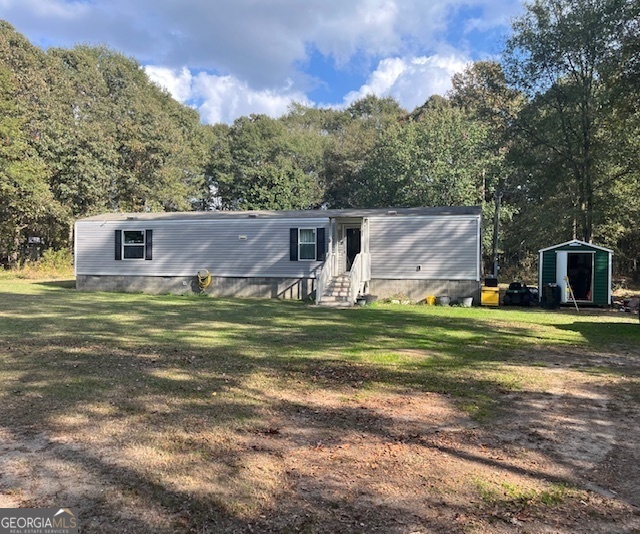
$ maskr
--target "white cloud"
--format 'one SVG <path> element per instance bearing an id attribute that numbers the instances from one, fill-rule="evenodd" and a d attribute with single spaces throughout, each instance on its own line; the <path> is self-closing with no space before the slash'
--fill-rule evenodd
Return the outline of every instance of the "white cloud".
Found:
<path id="1" fill-rule="evenodd" d="M 252 114 L 264 114 L 274 117 L 283 115 L 294 101 L 307 105 L 313 105 L 302 92 L 294 90 L 292 82 L 276 90 L 252 90 L 247 83 L 232 76 L 217 76 L 202 72 L 194 76 L 186 67 L 175 71 L 165 67 L 149 66 L 145 68 L 150 79 L 168 91 L 180 102 L 191 104 L 197 107 L 204 122 L 211 124 L 222 122 L 231 124 L 237 117 Z"/>
<path id="2" fill-rule="evenodd" d="M 356 91 L 352 91 L 345 96 L 344 102 L 346 106 L 370 93 L 380 97 L 391 96 L 398 100 L 403 107 L 410 110 L 422 104 L 433 94 L 443 94 L 451 88 L 451 79 L 454 74 L 463 70 L 470 63 L 467 58 L 453 54 L 442 56 L 437 54 L 432 56 L 423 56 L 405 59 L 401 58 L 388 58 L 380 61 L 377 68 L 369 77 L 366 83 Z"/>
<path id="3" fill-rule="evenodd" d="M 380 61 L 377 68 L 369 77 L 368 81 L 358 91 L 353 91 L 346 95 L 345 100 L 348 104 L 369 94 L 373 94 L 377 96 L 387 96 L 390 90 L 398 79 L 407 68 L 407 64 L 403 59 L 397 58 L 389 58 Z"/>
<path id="4" fill-rule="evenodd" d="M 258 114 L 262 113 L 274 117 L 282 116 L 286 111 L 290 104 L 297 102 L 307 105 L 312 105 L 303 93 L 294 91 L 286 87 L 279 90 L 252 90 L 247 83 L 230 76 L 216 76 L 200 73 L 196 78 L 194 84 L 194 94 L 204 102 L 199 106 L 199 110 L 205 122 L 209 123 L 224 122 L 229 123 L 238 117 L 254 113 Z"/>
<path id="5" fill-rule="evenodd" d="M 233 76 L 218 76 L 203 72 L 193 75 L 186 66 L 176 71 L 165 67 L 149 66 L 145 69 L 151 80 L 167 90 L 179 101 L 197 107 L 204 122 L 212 124 L 220 122 L 231 123 L 239 116 L 262 113 L 274 117 L 283 115 L 294 101 L 309 106 L 315 105 L 289 80 L 286 85 L 275 89 L 254 90 L 247 83 Z M 463 70 L 468 64 L 468 60 L 461 56 L 453 54 L 445 56 L 436 55 L 411 58 L 389 58 L 381 60 L 375 70 L 364 85 L 344 97 L 343 106 L 347 106 L 370 93 L 380 97 L 393 96 L 404 108 L 410 110 L 422 104 L 433 94 L 443 94 L 451 88 L 451 79 L 454 74 Z"/>
<path id="6" fill-rule="evenodd" d="M 183 104 L 188 102 L 192 97 L 192 82 L 193 78 L 188 68 L 184 66 L 179 72 L 168 68 L 149 65 L 144 68 L 150 79 L 161 87 L 165 89 L 178 101 Z"/>
<path id="7" fill-rule="evenodd" d="M 289 79 L 285 85 L 278 88 L 257 90 L 250 87 L 248 83 L 230 75 L 220 76 L 203 72 L 193 75 L 187 67 L 175 70 L 157 66 L 144 67 L 151 80 L 167 90 L 179 101 L 197 107 L 204 122 L 212 124 L 220 122 L 231 123 L 239 116 L 262 113 L 274 117 L 283 115 L 294 101 L 309 106 L 314 105 L 301 90 L 295 90 L 295 84 Z M 468 59 L 458 55 L 452 54 L 402 58 L 388 58 L 381 60 L 365 84 L 356 91 L 348 92 L 341 106 L 347 106 L 370 93 L 380 97 L 393 96 L 404 108 L 410 110 L 422 104 L 433 94 L 443 94 L 451 88 L 451 79 L 454 74 L 463 70 L 468 64 Z"/>

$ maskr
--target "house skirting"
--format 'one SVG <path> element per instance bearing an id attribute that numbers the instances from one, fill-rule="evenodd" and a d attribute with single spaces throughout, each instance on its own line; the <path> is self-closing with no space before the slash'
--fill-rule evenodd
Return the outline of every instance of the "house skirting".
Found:
<path id="1" fill-rule="evenodd" d="M 242 297 L 295 299 L 300 300 L 315 298 L 316 278 L 249 277 L 214 277 L 204 292 L 213 297 Z M 77 275 L 76 280 L 76 288 L 81 291 L 140 292 L 151 294 L 187 294 L 200 292 L 196 276 L 138 276 L 116 275 Z M 400 280 L 372 279 L 369 284 L 369 293 L 381 299 L 394 298 L 416 302 L 424 301 L 428 295 L 439 296 L 450 296 L 453 300 L 465 297 L 474 297 L 474 304 L 480 303 L 480 281 L 442 280 Z"/>
<path id="2" fill-rule="evenodd" d="M 311 278 L 302 278 L 256 277 L 249 278 L 239 277 L 214 277 L 204 292 L 215 297 L 244 297 L 294 299 L 305 299 L 314 297 L 316 280 Z M 76 289 L 82 291 L 131 292 L 141 292 L 151 294 L 181 294 L 200 293 L 197 276 L 138 276 L 116 275 L 77 275 L 76 280 Z"/>
<path id="3" fill-rule="evenodd" d="M 369 284 L 369 293 L 378 296 L 378 298 L 397 298 L 401 300 L 409 300 L 415 302 L 424 302 L 427 296 L 447 296 L 451 297 L 452 301 L 467 297 L 473 297 L 475 306 L 480 303 L 481 284 L 479 281 L 465 280 L 420 280 L 406 279 L 400 280 L 378 279 L 372 279 Z"/>

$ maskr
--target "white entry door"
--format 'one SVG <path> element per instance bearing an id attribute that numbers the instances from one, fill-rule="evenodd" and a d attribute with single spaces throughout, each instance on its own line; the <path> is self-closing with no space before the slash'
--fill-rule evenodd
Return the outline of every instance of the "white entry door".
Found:
<path id="1" fill-rule="evenodd" d="M 556 251 L 556 284 L 560 287 L 561 303 L 566 303 L 569 301 L 568 294 L 568 290 L 566 278 L 567 277 L 568 255 L 568 251 Z"/>

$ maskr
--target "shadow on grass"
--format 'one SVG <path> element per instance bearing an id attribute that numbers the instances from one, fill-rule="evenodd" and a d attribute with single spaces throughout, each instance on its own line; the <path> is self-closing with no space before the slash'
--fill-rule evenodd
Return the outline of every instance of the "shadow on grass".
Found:
<path id="1" fill-rule="evenodd" d="M 576 320 L 568 324 L 561 324 L 553 325 L 559 330 L 575 332 L 579 334 L 591 345 L 609 345 L 618 343 L 618 342 L 632 346 L 640 347 L 640 322 L 637 324 L 626 322 L 608 322 L 602 323 L 587 321 Z M 635 355 L 640 359 L 640 350 L 638 350 Z M 621 317 L 626 320 L 628 317 Z"/>
<path id="2" fill-rule="evenodd" d="M 76 285 L 75 279 L 70 279 L 66 280 L 60 280 L 40 281 L 35 284 L 40 286 L 52 288 L 71 289 L 75 289 Z"/>
<path id="3" fill-rule="evenodd" d="M 490 314 L 474 311 L 376 307 L 348 310 L 315 309 L 296 302 L 206 299 L 187 297 L 80 293 L 68 291 L 67 286 L 44 283 L 42 292 L 1 292 L 0 355 L 2 382 L 0 424 L 14 435 L 68 432 L 61 414 L 80 415 L 88 428 L 125 427 L 129 430 L 113 438 L 156 446 L 171 435 L 176 459 L 198 451 L 201 469 L 214 462 L 228 467 L 230 485 L 243 480 L 239 465 L 260 452 L 252 449 L 226 452 L 208 443 L 191 442 L 184 436 L 204 429 L 222 429 L 230 435 L 244 435 L 248 428 L 261 428 L 270 417 L 286 421 L 301 417 L 308 422 L 305 447 L 337 429 L 393 440 L 412 439 L 425 448 L 436 447 L 429 440 L 394 435 L 394 421 L 375 412 L 351 407 L 328 409 L 302 402 L 284 402 L 272 393 L 278 387 L 309 391 L 353 392 L 381 387 L 386 391 L 443 393 L 474 401 L 484 413 L 502 407 L 501 396 L 511 390 L 502 380 L 474 372 L 518 360 L 514 353 L 536 343 L 551 343 L 533 323 L 502 324 Z M 242 519 L 222 497 L 205 497 L 170 486 L 156 473 L 107 461 L 84 446 L 69 447 L 58 443 L 50 445 L 55 453 L 95 476 L 104 486 L 131 490 L 168 512 L 173 531 L 241 531 L 251 524 L 258 531 L 350 531 L 362 523 L 383 528 L 394 522 L 401 526 L 408 513 L 402 506 L 378 505 L 364 508 L 327 495 L 317 480 L 315 495 L 300 494 L 296 489 L 283 490 L 262 512 L 282 519 L 268 524 L 255 515 L 253 520 Z M 520 469 L 506 461 L 489 460 L 449 447 L 447 454 L 541 480 L 552 480 L 553 474 Z M 110 503 L 94 498 L 84 514 L 103 513 L 116 532 L 126 521 Z M 576 332 L 588 339 L 597 323 L 555 324 L 559 336 Z M 444 519 L 429 518 L 428 526 L 434 531 L 451 532 L 450 514 Z M 154 531 L 153 526 L 139 519 L 135 531 Z M 426 518 L 416 511 L 415 522 L 426 524 Z M 305 502 L 309 514 L 294 513 Z M 628 331 L 618 330 L 616 336 L 628 336 Z"/>

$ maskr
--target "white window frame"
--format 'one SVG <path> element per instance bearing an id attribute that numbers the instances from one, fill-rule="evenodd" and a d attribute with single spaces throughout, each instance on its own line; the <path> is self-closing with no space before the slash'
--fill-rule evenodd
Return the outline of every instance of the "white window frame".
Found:
<path id="1" fill-rule="evenodd" d="M 138 261 L 146 259 L 146 230 L 136 230 L 130 229 L 128 230 L 122 230 L 121 240 L 122 242 L 121 246 L 122 250 L 121 257 L 123 261 Z M 125 232 L 137 232 L 142 234 L 142 243 L 135 243 L 125 244 Z M 125 251 L 127 247 L 142 247 L 143 252 L 142 257 L 130 258 L 125 257 Z"/>
<path id="2" fill-rule="evenodd" d="M 298 261 L 317 261 L 317 228 L 298 228 Z M 313 258 L 303 258 L 301 253 L 302 245 L 310 245 L 313 244 Z M 301 237 L 303 231 L 313 231 L 314 238 L 313 243 L 309 241 L 305 242 L 302 242 Z"/>

